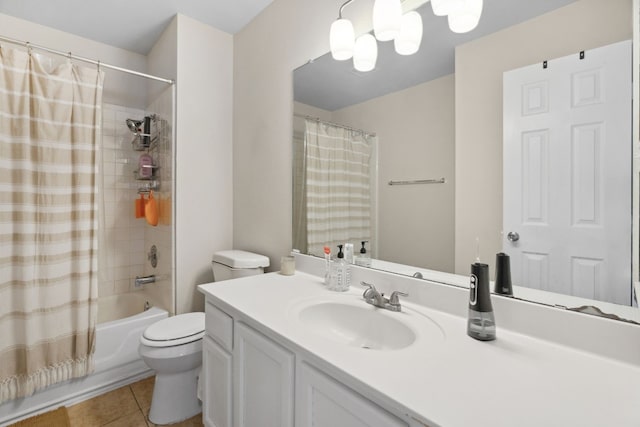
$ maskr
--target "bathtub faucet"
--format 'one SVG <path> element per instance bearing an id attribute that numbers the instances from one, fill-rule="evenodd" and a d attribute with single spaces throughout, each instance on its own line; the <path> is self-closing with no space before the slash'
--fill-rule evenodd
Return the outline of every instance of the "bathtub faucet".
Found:
<path id="1" fill-rule="evenodd" d="M 135 281 L 135 288 L 138 288 L 142 286 L 147 284 L 154 283 L 156 280 L 155 275 L 151 275 L 147 276 L 136 276 Z"/>

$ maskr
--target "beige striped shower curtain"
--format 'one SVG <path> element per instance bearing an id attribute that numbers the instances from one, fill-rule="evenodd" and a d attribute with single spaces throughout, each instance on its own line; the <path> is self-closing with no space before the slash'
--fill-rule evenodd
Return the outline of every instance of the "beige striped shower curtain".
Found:
<path id="1" fill-rule="evenodd" d="M 97 163 L 96 158 L 100 132 L 103 72 L 95 67 L 81 67 L 68 61 L 52 70 L 35 54 L 0 46 L 0 402 L 28 395 L 52 384 L 85 375 L 93 370 L 93 357 L 97 308 L 97 210 L 96 205 Z"/>
<path id="2" fill-rule="evenodd" d="M 332 255 L 337 253 L 337 245 L 350 242 L 358 248 L 360 241 L 371 240 L 371 200 L 370 163 L 375 137 L 367 135 L 360 131 L 356 131 L 306 118 L 305 144 L 306 150 L 306 172 L 305 181 L 307 232 L 307 253 L 318 256 L 324 256 L 323 248 L 326 244 L 331 247 Z"/>

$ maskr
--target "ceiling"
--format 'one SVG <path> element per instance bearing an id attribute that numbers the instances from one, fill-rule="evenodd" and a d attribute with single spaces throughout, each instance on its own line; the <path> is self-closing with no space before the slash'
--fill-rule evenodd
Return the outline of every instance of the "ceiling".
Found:
<path id="1" fill-rule="evenodd" d="M 297 101 L 331 111 L 422 83 L 454 72 L 454 46 L 526 20 L 577 0 L 484 0 L 483 15 L 477 28 L 468 34 L 454 34 L 448 28 L 446 18 L 433 16 L 430 3 L 426 0 L 404 0 L 404 10 L 417 7 L 423 18 L 424 27 L 422 44 L 418 53 L 409 57 L 395 54 L 392 42 L 378 43 L 379 53 L 378 63 L 374 71 L 366 73 L 355 72 L 351 61 L 334 61 L 329 54 L 316 59 L 313 64 L 301 67 L 294 74 L 294 92 Z M 274 0 L 8 0 L 0 0 L 0 12 L 76 35 L 145 55 L 149 52 L 166 27 L 178 12 L 230 34 L 238 32 Z"/>
<path id="2" fill-rule="evenodd" d="M 228 33 L 233 34 L 239 31 L 273 1 L 270 0 L 110 0 L 0 0 L 0 13 L 6 14 L 96 41 L 146 55 L 175 15 L 180 13 Z"/>
<path id="3" fill-rule="evenodd" d="M 578 0 L 485 0 L 481 19 L 477 28 L 467 34 L 455 34 L 449 30 L 446 17 L 434 16 L 429 1 L 416 9 L 422 15 L 424 31 L 420 49 L 416 54 L 409 56 L 402 56 L 395 53 L 392 42 L 378 42 L 378 57 L 376 68 L 369 72 L 359 72 L 354 69 L 351 60 L 343 61 L 334 61 L 329 53 L 295 70 L 294 75 L 294 95 L 296 101 L 329 111 L 333 111 L 447 75 L 454 72 L 454 50 L 456 46 L 527 20 L 571 3 Z"/>

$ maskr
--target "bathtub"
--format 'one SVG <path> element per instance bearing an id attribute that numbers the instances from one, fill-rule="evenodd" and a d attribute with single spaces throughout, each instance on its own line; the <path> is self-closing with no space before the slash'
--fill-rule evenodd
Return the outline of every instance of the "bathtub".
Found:
<path id="1" fill-rule="evenodd" d="M 95 373 L 103 372 L 128 363 L 142 360 L 138 354 L 138 348 L 140 337 L 146 327 L 168 316 L 168 312 L 156 307 L 152 307 L 144 311 L 146 301 L 143 296 L 138 293 L 130 293 L 100 298 L 98 304 L 98 324 L 96 328 L 96 347 L 94 355 Z"/>
<path id="2" fill-rule="evenodd" d="M 21 419 L 62 406 L 67 406 L 106 392 L 148 376 L 152 375 L 152 371 L 146 366 L 138 354 L 138 348 L 140 336 L 146 327 L 168 316 L 168 311 L 153 306 L 144 312 L 146 300 L 137 292 L 100 298 L 98 302 L 98 324 L 96 328 L 96 347 L 94 355 L 95 371 L 90 375 L 51 386 L 28 397 L 0 404 L 0 426 L 8 425 Z"/>

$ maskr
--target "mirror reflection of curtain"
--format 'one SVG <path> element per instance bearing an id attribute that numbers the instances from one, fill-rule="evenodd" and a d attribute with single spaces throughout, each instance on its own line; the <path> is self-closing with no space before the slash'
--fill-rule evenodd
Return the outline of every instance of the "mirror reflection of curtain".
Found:
<path id="1" fill-rule="evenodd" d="M 370 162 L 376 137 L 362 132 L 315 120 L 307 119 L 304 137 L 304 192 L 306 215 L 306 223 L 307 253 L 323 257 L 323 246 L 330 246 L 332 253 L 337 253 L 337 244 L 353 243 L 357 250 L 360 241 L 371 240 L 371 169 Z"/>
<path id="2" fill-rule="evenodd" d="M 307 253 L 307 233 L 306 210 L 306 199 L 305 186 L 306 178 L 305 174 L 306 164 L 306 146 L 304 142 L 305 135 L 304 126 L 302 122 L 302 130 L 294 127 L 293 142 L 293 243 L 293 248 L 299 250 L 303 253 Z"/>
<path id="3" fill-rule="evenodd" d="M 103 72 L 95 68 L 80 67 L 68 61 L 51 71 L 35 55 L 1 46 L 0 51 L 0 210 L 0 374 L 0 402 L 28 395 L 49 385 L 85 375 L 93 371 L 93 358 L 97 312 L 97 282 L 96 153 L 100 133 Z"/>

